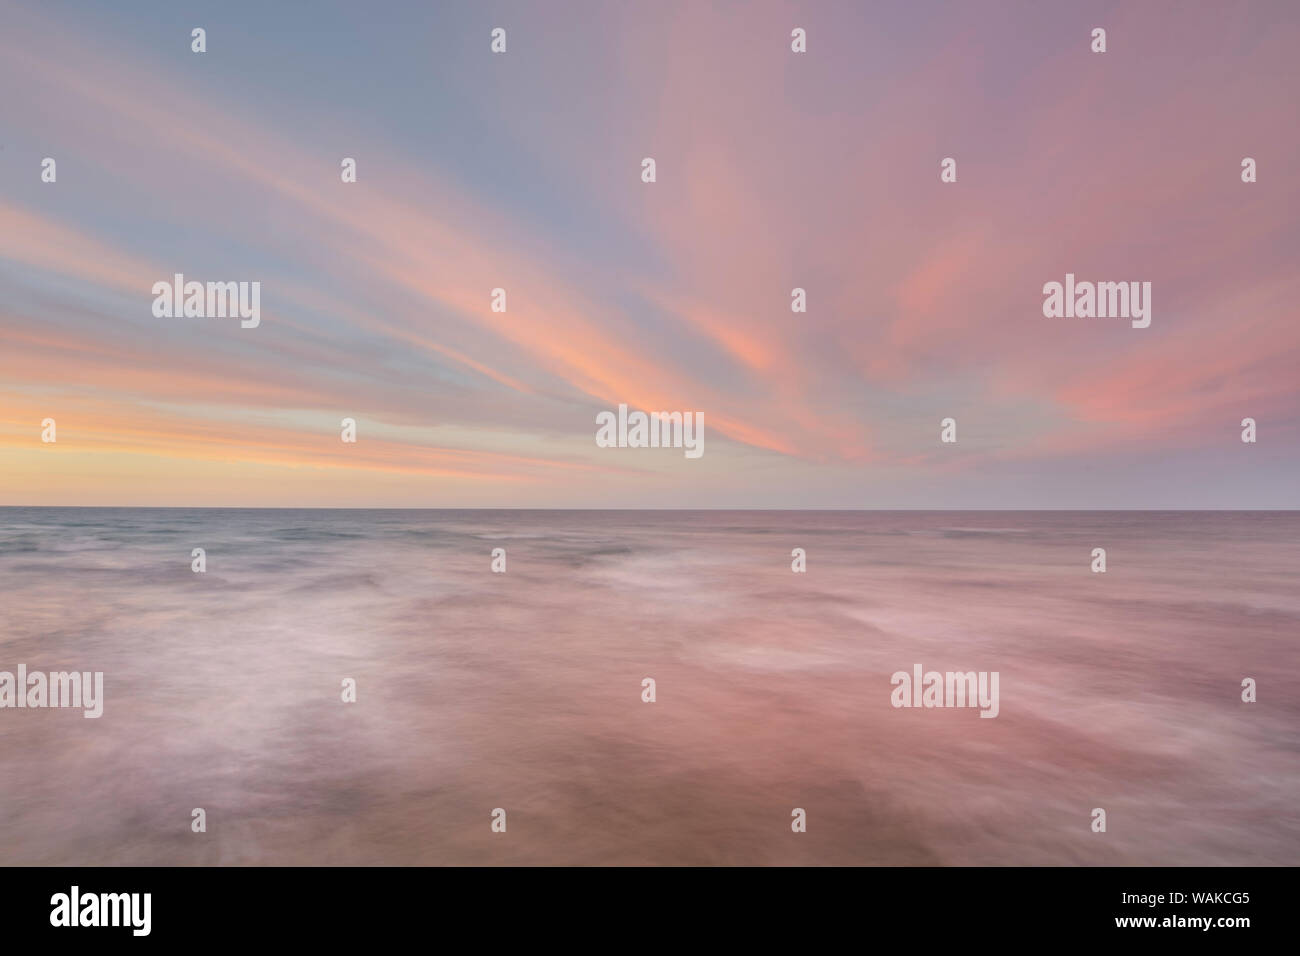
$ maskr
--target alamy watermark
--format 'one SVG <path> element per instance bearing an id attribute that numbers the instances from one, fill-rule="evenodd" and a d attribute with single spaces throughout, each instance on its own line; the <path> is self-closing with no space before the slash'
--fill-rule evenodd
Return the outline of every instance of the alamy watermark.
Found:
<path id="1" fill-rule="evenodd" d="M 28 672 L 25 664 L 20 664 L 16 674 L 0 670 L 0 708 L 84 708 L 84 718 L 99 718 L 103 712 L 103 672 Z"/>
<path id="2" fill-rule="evenodd" d="M 69 893 L 56 893 L 51 898 L 50 925 L 56 927 L 130 927 L 136 937 L 148 936 L 151 931 L 151 893 L 82 893 L 78 885 L 72 885 Z"/>
<path id="3" fill-rule="evenodd" d="M 891 704 L 894 708 L 913 707 L 979 707 L 981 718 L 997 718 L 999 711 L 999 672 L 923 672 L 922 664 L 914 664 L 912 673 L 897 671 L 891 677 L 891 684 L 895 685 L 891 695 Z"/>
<path id="4" fill-rule="evenodd" d="M 612 411 L 601 411 L 596 417 L 597 430 L 595 440 L 597 447 L 642 448 L 685 448 L 685 457 L 698 460 L 703 454 L 703 412 L 658 412 L 628 411 L 627 404 L 619 404 L 617 415 Z"/>
<path id="5" fill-rule="evenodd" d="M 186 282 L 183 274 L 176 273 L 172 282 L 162 281 L 154 283 L 151 293 L 156 297 L 151 310 L 156 318 L 186 317 L 209 318 L 240 317 L 242 328 L 256 328 L 260 323 L 260 281 L 201 282 L 195 281 Z"/>
<path id="6" fill-rule="evenodd" d="M 1064 284 L 1055 281 L 1046 283 L 1042 290 L 1045 298 L 1042 310 L 1046 318 L 1129 318 L 1133 328 L 1148 328 L 1151 321 L 1151 282 L 1076 282 L 1074 273 L 1066 273 Z"/>

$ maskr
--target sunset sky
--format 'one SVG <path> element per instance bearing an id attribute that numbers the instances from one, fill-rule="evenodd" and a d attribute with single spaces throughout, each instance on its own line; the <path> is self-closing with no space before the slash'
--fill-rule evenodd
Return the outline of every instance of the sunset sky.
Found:
<path id="1" fill-rule="evenodd" d="M 758 3 L 744 2 L 80 3 L 0 1 L 0 505 L 762 508 L 1300 508 L 1300 57 L 1300 6 L 1294 3 Z M 1044 318 L 1042 286 L 1069 273 L 1083 280 L 1152 282 L 1153 322 Z M 596 448 L 596 414 L 618 406 L 703 412 L 706 451 Z M 152 286 L 178 272 L 198 281 L 260 281 L 262 325 L 242 330 L 237 319 L 154 317 Z M 358 183 L 340 182 L 341 158 L 357 159 Z M 958 182 L 940 183 L 939 161 L 956 158 Z M 957 444 L 939 443 L 943 418 L 957 419 Z M 790 52 L 792 28 L 807 29 L 808 53 Z M 793 287 L 807 289 L 808 313 L 790 312 Z M 1107 29 L 1108 52 L 1089 51 L 1092 28 Z M 340 442 L 342 418 L 357 420 L 358 443 Z M 192 28 L 207 29 L 207 53 L 190 52 Z M 1258 421 L 1258 443 L 1240 441 L 1242 418 Z M 1241 182 L 1241 159 L 1257 160 L 1259 182 Z M 658 182 L 641 182 L 641 158 L 655 157 Z M 488 50 L 496 26 L 507 30 L 507 53 Z M 42 158 L 57 160 L 57 183 L 41 182 Z M 42 419 L 57 420 L 57 443 L 41 443 Z M 495 287 L 507 289 L 508 312 L 489 309 Z"/>

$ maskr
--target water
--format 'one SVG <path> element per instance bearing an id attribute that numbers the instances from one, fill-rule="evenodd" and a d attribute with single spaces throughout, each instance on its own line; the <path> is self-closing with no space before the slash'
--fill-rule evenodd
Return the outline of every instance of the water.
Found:
<path id="1" fill-rule="evenodd" d="M 88 721 L 79 710 L 0 710 L 0 864 L 1299 864 L 1300 513 L 343 511 L 1 508 L 0 513 L 0 670 L 103 670 L 104 717 Z M 889 675 L 917 663 L 934 670 L 1000 671 L 1000 716 L 981 720 L 974 709 L 893 709 Z M 507 573 L 489 573 L 491 548 L 507 549 Z M 1241 703 L 1241 679 L 1258 680 L 1259 703 Z M 1107 548 L 1108 573 L 1090 573 L 1093 547 Z M 1091 808 L 1107 809 L 1108 833 L 1090 832 Z M 358 703 L 340 702 L 342 678 L 358 680 Z M 808 573 L 790 572 L 793 547 L 807 549 Z M 207 573 L 190 572 L 191 548 L 206 548 Z M 808 832 L 791 833 L 791 808 L 807 810 Z M 192 808 L 207 810 L 207 833 L 190 832 Z M 491 833 L 491 811 L 506 808 L 507 834 Z M 656 679 L 657 702 L 641 702 L 641 680 Z"/>

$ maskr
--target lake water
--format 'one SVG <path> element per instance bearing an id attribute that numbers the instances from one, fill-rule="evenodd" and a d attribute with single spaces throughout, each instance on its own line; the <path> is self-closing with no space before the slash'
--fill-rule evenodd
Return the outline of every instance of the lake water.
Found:
<path id="1" fill-rule="evenodd" d="M 1300 864 L 1300 513 L 370 511 L 0 508 L 0 669 L 103 671 L 104 715 L 95 721 L 72 709 L 0 709 L 0 864 Z M 982 720 L 975 709 L 894 709 L 890 674 L 924 669 L 1000 672 L 1000 715 Z M 1258 681 L 1258 703 L 1241 702 L 1242 678 Z M 1107 833 L 1090 832 L 1092 808 L 1107 810 Z M 791 573 L 791 549 L 806 549 L 807 573 Z M 507 573 L 490 572 L 491 550 L 506 549 Z M 807 811 L 807 833 L 791 833 L 792 808 Z M 1107 573 L 1090 571 L 1094 547 L 1107 549 Z M 340 701 L 342 679 L 357 680 L 357 703 Z M 194 807 L 206 809 L 207 833 L 190 832 Z M 194 547 L 206 549 L 207 572 L 190 571 Z M 491 812 L 506 809 L 507 833 L 492 833 Z M 643 677 L 656 680 L 656 702 L 641 702 Z"/>

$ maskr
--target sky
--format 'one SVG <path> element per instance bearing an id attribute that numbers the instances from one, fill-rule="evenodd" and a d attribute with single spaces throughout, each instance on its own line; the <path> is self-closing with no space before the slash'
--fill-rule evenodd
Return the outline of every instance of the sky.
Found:
<path id="1" fill-rule="evenodd" d="M 1300 185 L 1299 7 L 1295 3 L 821 2 L 77 3 L 0 1 L 0 505 L 527 508 L 1291 509 L 1300 506 Z M 1043 316 L 1043 286 L 1070 273 L 1082 280 L 1151 282 L 1152 322 Z M 703 414 L 705 451 L 596 447 L 596 415 L 619 406 Z M 259 281 L 261 325 L 214 317 L 155 317 L 152 287 L 179 272 L 196 281 Z M 1257 161 L 1258 182 L 1242 183 L 1242 158 Z M 342 158 L 356 159 L 357 182 L 341 182 Z M 791 312 L 791 289 L 806 290 L 807 312 Z M 943 158 L 956 159 L 957 182 L 940 181 Z M 807 53 L 791 51 L 792 29 L 806 30 Z M 957 442 L 940 441 L 942 419 L 955 419 Z M 206 30 L 206 53 L 191 52 L 193 28 Z M 1240 440 L 1245 417 L 1256 419 L 1257 442 Z M 342 419 L 355 419 L 357 442 L 341 441 Z M 1091 52 L 1095 27 L 1106 29 L 1107 52 Z M 495 27 L 506 30 L 506 53 L 490 50 Z M 506 289 L 506 312 L 491 310 L 494 288 Z M 643 158 L 655 159 L 656 182 L 642 182 Z M 44 158 L 56 160 L 56 181 L 42 182 Z M 56 420 L 56 442 L 42 441 L 44 419 Z"/>

